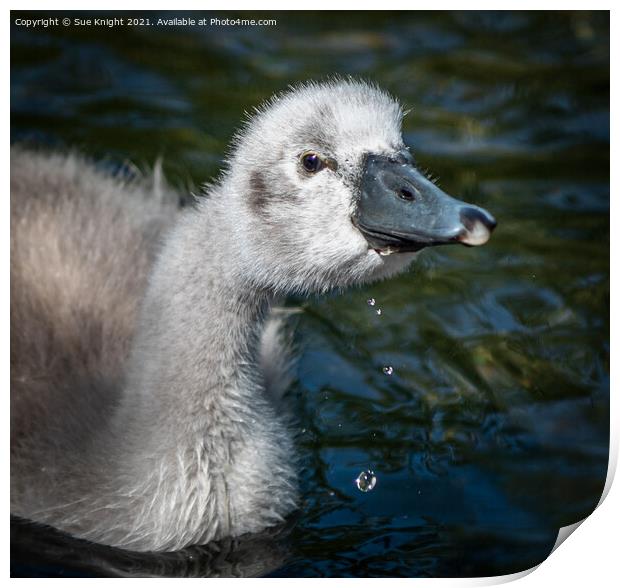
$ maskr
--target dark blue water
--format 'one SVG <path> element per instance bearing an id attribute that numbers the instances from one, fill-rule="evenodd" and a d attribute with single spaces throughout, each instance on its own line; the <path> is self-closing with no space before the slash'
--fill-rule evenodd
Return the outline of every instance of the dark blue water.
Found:
<path id="1" fill-rule="evenodd" d="M 88 544 L 17 521 L 12 524 L 13 575 L 70 575 L 467 576 L 505 574 L 529 568 L 547 558 L 559 528 L 588 516 L 601 496 L 607 470 L 609 420 L 609 13 L 263 13 L 278 20 L 277 27 L 205 28 L 12 28 L 12 140 L 81 150 L 118 166 L 130 161 L 146 167 L 163 155 L 165 172 L 174 185 L 193 189 L 216 173 L 228 141 L 244 112 L 292 82 L 336 73 L 357 75 L 377 81 L 414 109 L 405 119 L 404 134 L 422 165 L 438 175 L 444 190 L 490 209 L 501 224 L 488 245 L 479 249 L 452 248 L 426 251 L 408 274 L 381 284 L 322 299 L 287 301 L 297 313 L 298 377 L 289 395 L 299 418 L 303 505 L 285 527 L 260 535 L 170 554 L 140 555 Z M 377 486 L 365 494 L 356 489 L 355 478 L 368 469 L 375 471 Z"/>

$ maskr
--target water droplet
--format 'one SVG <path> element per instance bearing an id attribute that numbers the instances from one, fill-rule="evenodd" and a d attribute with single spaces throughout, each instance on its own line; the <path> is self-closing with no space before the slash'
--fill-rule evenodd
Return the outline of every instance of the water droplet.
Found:
<path id="1" fill-rule="evenodd" d="M 329 496 L 333 496 L 331 497 L 335 496 L 335 492 L 333 491 L 329 491 Z"/>
<path id="2" fill-rule="evenodd" d="M 376 310 L 376 314 L 379 315 L 383 314 L 382 313 L 382 311 L 380 308 Z"/>
<path id="3" fill-rule="evenodd" d="M 368 492 L 374 489 L 377 482 L 377 478 L 372 470 L 368 470 L 366 471 L 362 471 L 358 476 L 355 481 L 358 489 L 363 492 Z"/>
<path id="4" fill-rule="evenodd" d="M 367 304 L 370 306 L 375 306 L 376 302 L 374 298 L 371 298 L 367 300 Z"/>
<path id="5" fill-rule="evenodd" d="M 383 367 L 383 373 L 386 375 L 391 376 L 393 373 L 393 367 L 391 366 L 387 366 Z"/>

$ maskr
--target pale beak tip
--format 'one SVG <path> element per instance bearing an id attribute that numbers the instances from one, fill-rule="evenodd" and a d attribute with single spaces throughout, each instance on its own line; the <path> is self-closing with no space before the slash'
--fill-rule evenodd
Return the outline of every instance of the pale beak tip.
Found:
<path id="1" fill-rule="evenodd" d="M 463 208 L 460 214 L 460 218 L 464 229 L 458 240 L 465 245 L 474 246 L 479 246 L 484 244 L 490 239 L 491 233 L 497 225 L 497 223 L 493 216 L 486 211 L 480 208 L 471 206 L 468 206 Z"/>

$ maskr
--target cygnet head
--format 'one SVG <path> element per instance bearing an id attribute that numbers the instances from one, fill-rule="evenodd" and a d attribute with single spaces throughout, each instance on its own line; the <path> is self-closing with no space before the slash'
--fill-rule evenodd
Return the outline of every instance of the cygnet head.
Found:
<path id="1" fill-rule="evenodd" d="M 388 277 L 406 268 L 418 251 L 428 246 L 451 243 L 480 246 L 488 240 L 496 222 L 487 211 L 449 197 L 418 170 L 401 134 L 402 109 L 396 100 L 376 86 L 353 80 L 337 80 L 324 83 L 302 85 L 272 99 L 254 114 L 234 141 L 226 178 L 231 184 L 237 224 L 235 238 L 242 244 L 240 261 L 244 274 L 260 287 L 281 292 L 319 292 Z"/>

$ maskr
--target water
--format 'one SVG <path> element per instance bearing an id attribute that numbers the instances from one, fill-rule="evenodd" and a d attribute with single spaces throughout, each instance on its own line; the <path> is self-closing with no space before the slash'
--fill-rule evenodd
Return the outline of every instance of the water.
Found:
<path id="1" fill-rule="evenodd" d="M 606 475 L 609 427 L 609 25 L 606 13 L 277 13 L 278 27 L 202 29 L 12 29 L 12 139 L 80 149 L 116 168 L 151 165 L 160 155 L 171 183 L 192 190 L 218 172 L 227 142 L 244 112 L 287 84 L 336 72 L 373 78 L 413 108 L 404 123 L 404 135 L 421 167 L 433 170 L 443 190 L 489 209 L 500 223 L 489 244 L 479 249 L 456 247 L 425 251 L 407 275 L 342 295 L 287 302 L 299 307 L 297 340 L 301 353 L 298 378 L 289 395 L 299 420 L 303 502 L 299 511 L 284 527 L 256 536 L 172 554 L 139 555 L 80 542 L 15 521 L 12 525 L 13 574 L 81 575 L 466 576 L 510 573 L 531 567 L 547 557 L 559 528 L 587 516 L 599 500 Z M 372 492 L 360 492 L 352 482 L 371 463 L 381 478 Z M 381 303 L 381 317 L 366 305 L 373 298 Z M 390 378 L 381 371 L 386 365 L 395 368 Z"/>
<path id="2" fill-rule="evenodd" d="M 355 481 L 357 487 L 360 491 L 365 493 L 372 491 L 375 487 L 377 482 L 377 478 L 375 474 L 371 469 L 366 471 L 362 471 L 358 476 Z"/>

